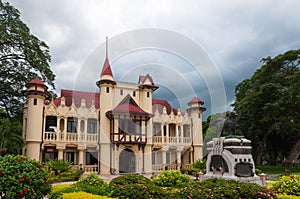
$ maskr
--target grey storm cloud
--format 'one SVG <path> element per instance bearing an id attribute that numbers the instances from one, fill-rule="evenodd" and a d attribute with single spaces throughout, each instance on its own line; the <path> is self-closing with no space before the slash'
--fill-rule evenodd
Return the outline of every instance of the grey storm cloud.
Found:
<path id="1" fill-rule="evenodd" d="M 299 12 L 300 2 L 296 0 L 281 1 L 277 0 L 256 0 L 248 1 L 230 0 L 222 1 L 214 0 L 210 1 L 206 0 L 176 1 L 171 0 L 161 1 L 97 1 L 89 0 L 85 1 L 75 0 L 30 0 L 24 1 L 10 0 L 8 1 L 21 12 L 21 19 L 31 28 L 32 33 L 49 45 L 52 58 L 51 66 L 56 76 L 57 93 L 61 89 L 75 89 L 79 73 L 87 79 L 86 84 L 81 84 L 81 88 L 93 91 L 97 90 L 95 83 L 99 78 L 105 55 L 105 49 L 98 50 L 98 57 L 91 58 L 90 55 L 105 42 L 105 36 L 112 38 L 130 31 L 146 28 L 155 28 L 173 31 L 185 36 L 194 41 L 205 50 L 219 72 L 226 92 L 226 110 L 230 109 L 229 104 L 234 101 L 234 89 L 236 84 L 251 76 L 260 65 L 261 58 L 268 56 L 272 57 L 291 49 L 300 49 L 300 39 Z M 173 72 L 187 81 L 198 96 L 204 101 L 207 106 L 211 106 L 211 97 L 215 90 L 210 90 L 206 80 L 201 75 L 194 73 L 191 64 L 186 62 L 182 57 L 166 52 L 153 49 L 147 50 L 137 50 L 133 52 L 128 52 L 116 60 L 112 60 L 112 69 L 116 77 L 120 78 L 128 71 L 144 74 L 155 68 L 149 66 L 157 63 L 156 67 L 160 66 L 173 67 Z M 164 88 L 176 86 L 182 90 L 182 96 L 186 96 L 187 91 L 176 84 L 171 75 L 161 74 L 161 77 L 154 74 L 149 74 Z M 177 106 L 182 106 L 180 102 L 170 98 L 180 94 L 172 91 L 157 94 L 157 96 L 167 98 Z M 134 45 L 137 38 L 133 37 L 127 37 L 126 45 Z M 128 75 L 122 77 L 130 81 L 137 82 L 138 76 Z M 88 62 L 94 66 L 92 70 L 82 67 Z M 118 57 L 118 50 L 110 52 L 109 56 Z M 181 45 L 182 50 L 189 51 L 189 46 Z M 215 112 L 210 107 L 206 113 Z M 190 50 L 190 56 L 198 56 Z M 156 78 L 166 78 L 162 81 Z M 113 43 L 108 44 L 113 47 Z M 168 41 L 159 41 L 163 43 Z"/>

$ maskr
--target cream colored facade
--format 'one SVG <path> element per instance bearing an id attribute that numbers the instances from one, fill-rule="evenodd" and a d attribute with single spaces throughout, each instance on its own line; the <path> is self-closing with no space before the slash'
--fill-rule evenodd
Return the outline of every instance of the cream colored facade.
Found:
<path id="1" fill-rule="evenodd" d="M 23 136 L 26 141 L 23 153 L 29 157 L 43 161 L 51 159 L 65 159 L 73 162 L 74 168 L 81 168 L 88 172 L 93 171 L 103 174 L 120 173 L 146 173 L 159 172 L 165 170 L 175 170 L 186 167 L 190 167 L 193 162 L 202 158 L 202 113 L 205 109 L 202 101 L 195 97 L 188 103 L 189 107 L 185 113 L 175 109 L 165 100 L 153 99 L 152 94 L 157 89 L 150 75 L 140 76 L 137 83 L 120 82 L 114 80 L 108 59 L 106 58 L 100 78 L 97 84 L 101 93 L 96 93 L 66 90 L 61 90 L 61 96 L 49 102 L 45 101 L 47 95 L 47 87 L 37 78 L 28 83 L 27 88 L 24 92 L 27 98 L 27 102 L 24 107 Z"/>

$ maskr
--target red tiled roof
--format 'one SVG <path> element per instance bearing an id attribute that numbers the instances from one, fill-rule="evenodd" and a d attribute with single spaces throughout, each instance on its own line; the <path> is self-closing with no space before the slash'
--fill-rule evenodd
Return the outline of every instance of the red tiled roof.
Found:
<path id="1" fill-rule="evenodd" d="M 156 99 L 152 99 L 152 110 L 154 114 L 158 108 L 159 113 L 161 114 L 163 111 L 163 107 L 166 107 L 167 114 L 170 114 L 171 112 L 172 111 L 176 116 L 178 112 L 178 110 L 172 107 L 167 100 Z"/>
<path id="2" fill-rule="evenodd" d="M 92 106 L 92 101 L 94 101 L 94 105 L 96 109 L 99 109 L 100 107 L 99 102 L 100 104 L 100 95 L 99 93 L 87 92 L 78 91 L 68 90 L 63 90 L 62 88 L 61 92 L 61 96 L 53 100 L 54 104 L 58 107 L 61 103 L 61 97 L 64 97 L 66 106 L 70 106 L 72 105 L 72 101 L 74 101 L 76 107 L 80 107 L 81 105 L 81 100 L 84 99 L 86 104 L 86 107 L 89 108 Z M 49 104 L 49 101 L 48 103 L 45 104 Z"/>
<path id="3" fill-rule="evenodd" d="M 107 57 L 106 58 L 102 69 L 101 76 L 104 75 L 106 75 L 113 76 L 109 61 Z"/>
<path id="4" fill-rule="evenodd" d="M 141 115 L 151 116 L 149 115 L 152 115 L 148 113 L 139 107 L 138 105 L 130 95 L 128 95 L 112 110 L 107 112 L 107 114 L 117 114 L 121 113 L 126 114 Z"/>
<path id="5" fill-rule="evenodd" d="M 27 86 L 28 87 L 31 85 L 38 85 L 43 86 L 46 90 L 48 87 L 43 83 L 45 82 L 43 82 L 37 77 L 35 78 L 28 83 Z"/>
<path id="6" fill-rule="evenodd" d="M 187 104 L 190 105 L 193 103 L 198 103 L 202 105 L 205 103 L 197 97 L 195 97 Z"/>

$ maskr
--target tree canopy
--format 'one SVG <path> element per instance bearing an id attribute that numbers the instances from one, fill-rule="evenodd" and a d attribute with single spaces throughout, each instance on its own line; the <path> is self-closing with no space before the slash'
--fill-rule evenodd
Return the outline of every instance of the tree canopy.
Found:
<path id="1" fill-rule="evenodd" d="M 262 159 L 268 157 L 272 164 L 276 164 L 278 158 L 287 158 L 286 163 L 290 164 L 296 161 L 300 153 L 300 128 L 299 124 L 300 114 L 300 74 L 299 70 L 300 58 L 300 49 L 288 51 L 273 58 L 269 57 L 261 59 L 263 64 L 254 74 L 251 78 L 243 81 L 237 85 L 235 90 L 236 100 L 234 104 L 234 109 L 237 115 L 237 129 L 245 136 L 252 140 L 254 152 L 254 158 L 256 163 L 261 163 Z M 299 143 L 297 146 L 297 140 Z"/>
<path id="2" fill-rule="evenodd" d="M 37 76 L 49 86 L 50 90 L 55 88 L 54 83 L 55 76 L 51 70 L 49 65 L 50 61 L 49 47 L 35 36 L 31 34 L 29 29 L 26 24 L 21 21 L 19 11 L 8 3 L 4 3 L 0 0 L 0 154 L 9 153 L 18 153 L 22 147 L 23 142 L 22 137 L 22 112 L 25 99 L 21 92 L 26 84 Z"/>
<path id="3" fill-rule="evenodd" d="M 31 34 L 29 29 L 26 24 L 21 21 L 19 11 L 8 3 L 4 3 L 0 0 L 0 75 L 0 108 L 4 109 L 10 119 L 22 112 L 22 102 L 23 96 L 20 92 L 29 81 L 38 76 L 47 84 L 54 89 L 54 82 L 55 76 L 51 70 L 49 65 L 50 61 L 49 47 L 42 41 L 41 41 L 35 36 Z"/>

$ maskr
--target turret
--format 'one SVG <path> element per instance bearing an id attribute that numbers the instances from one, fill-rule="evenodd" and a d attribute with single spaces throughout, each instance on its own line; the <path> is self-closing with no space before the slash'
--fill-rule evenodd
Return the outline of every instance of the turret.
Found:
<path id="1" fill-rule="evenodd" d="M 152 93 L 159 87 L 155 85 L 152 78 L 148 73 L 146 76 L 141 75 L 140 77 L 139 75 L 139 82 L 138 82 L 140 90 L 140 100 L 141 104 L 140 105 L 143 109 L 144 110 L 148 112 L 152 112 Z"/>
<path id="2" fill-rule="evenodd" d="M 35 78 L 26 85 L 27 89 L 22 92 L 27 98 L 27 102 L 25 106 L 28 109 L 25 109 L 27 117 L 28 118 L 24 118 L 24 124 L 23 128 L 25 128 L 24 138 L 26 142 L 25 151 L 25 155 L 33 159 L 40 160 L 40 156 L 43 128 L 43 109 L 45 100 L 49 95 L 47 92 L 47 87 L 39 78 Z"/>
<path id="3" fill-rule="evenodd" d="M 202 123 L 202 113 L 207 109 L 201 106 L 205 103 L 196 97 L 195 97 L 188 103 L 189 107 L 187 110 L 188 113 L 191 118 L 191 123 L 192 135 L 194 151 L 194 161 L 198 160 L 203 158 L 203 154 L 202 150 L 203 142 Z"/>

